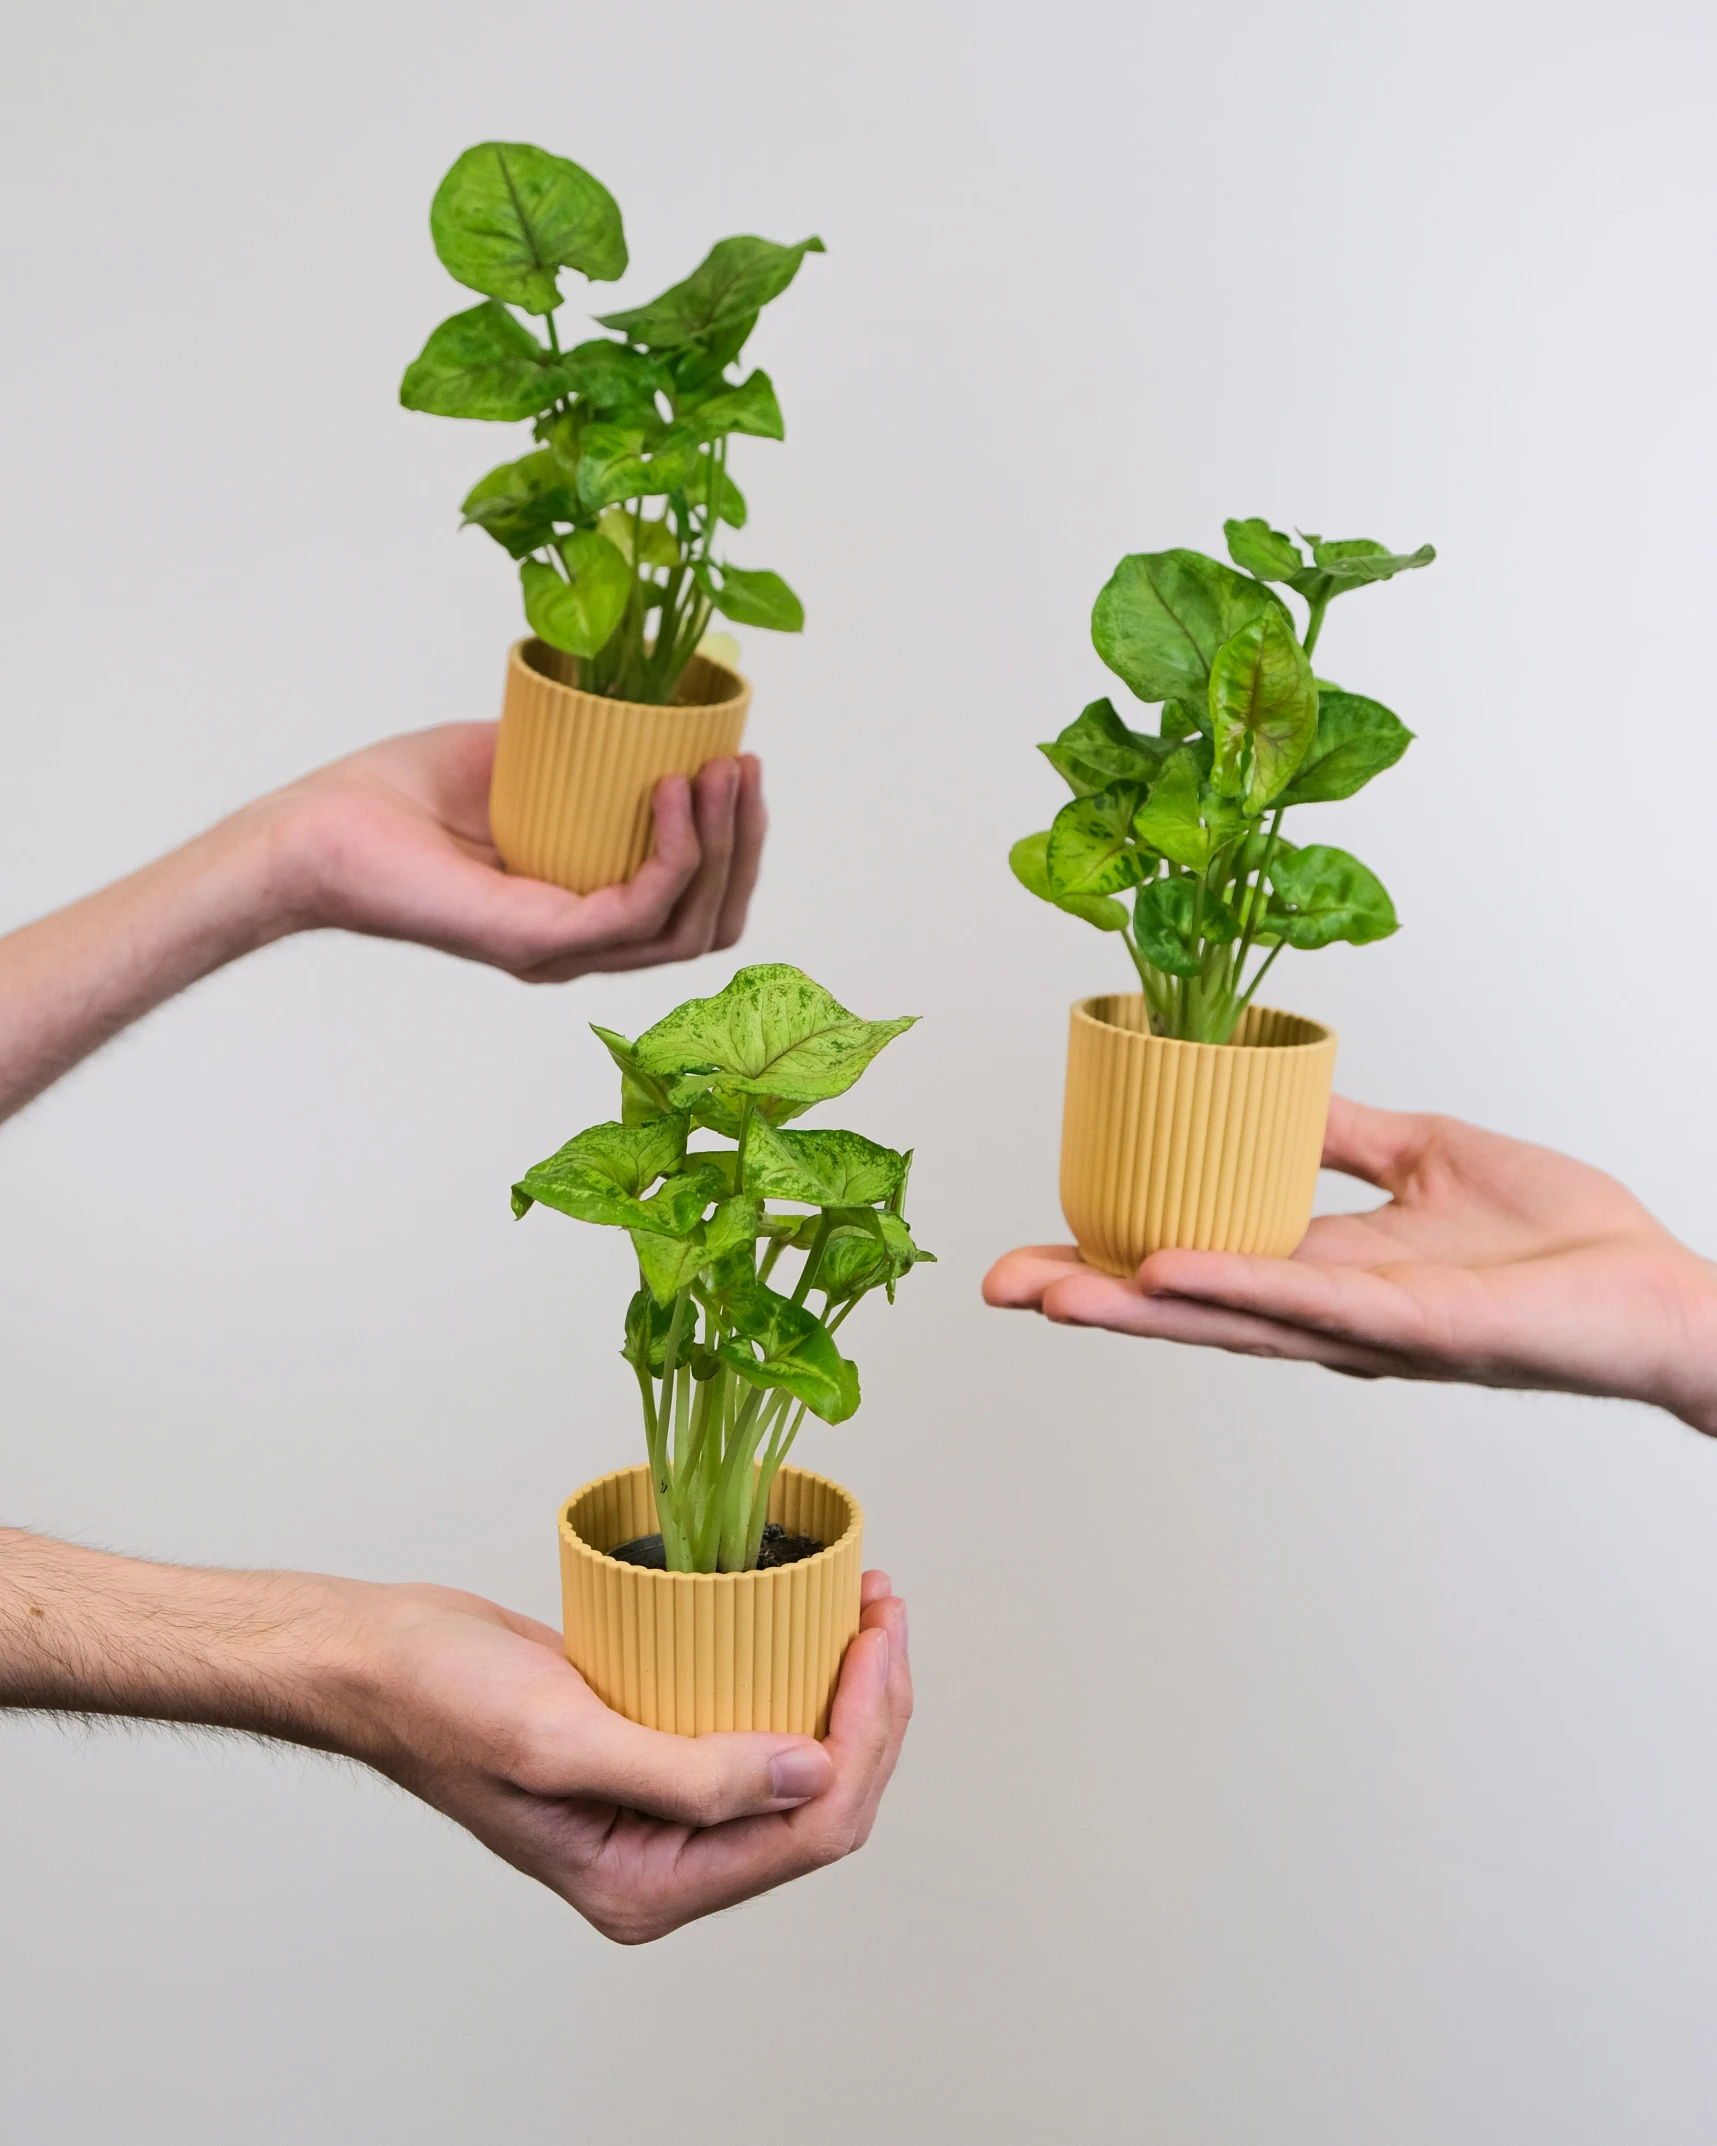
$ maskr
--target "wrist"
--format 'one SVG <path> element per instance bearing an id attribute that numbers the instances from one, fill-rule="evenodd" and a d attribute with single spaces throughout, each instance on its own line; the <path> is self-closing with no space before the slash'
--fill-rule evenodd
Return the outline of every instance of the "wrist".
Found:
<path id="1" fill-rule="evenodd" d="M 1637 1396 L 1666 1410 L 1706 1436 L 1717 1437 L 1717 1264 L 1677 1245 L 1679 1260 L 1667 1309 L 1674 1339 L 1651 1389 Z"/>

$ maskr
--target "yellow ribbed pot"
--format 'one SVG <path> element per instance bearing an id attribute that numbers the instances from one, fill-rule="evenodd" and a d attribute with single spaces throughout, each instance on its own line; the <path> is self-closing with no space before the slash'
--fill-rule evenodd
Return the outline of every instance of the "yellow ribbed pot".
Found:
<path id="1" fill-rule="evenodd" d="M 692 1736 L 719 1730 L 760 1730 L 823 1736 L 844 1652 L 859 1628 L 863 1514 L 855 1498 L 834 1482 L 786 1465 L 772 1484 L 767 1518 L 828 1546 L 813 1557 L 774 1570 L 721 1574 L 667 1574 L 622 1563 L 604 1553 L 659 1527 L 648 1467 L 638 1464 L 592 1481 L 566 1502 L 559 1522 L 566 1656 L 608 1706 L 645 1726 Z"/>
<path id="2" fill-rule="evenodd" d="M 1072 1008 L 1061 1167 L 1063 1212 L 1086 1261 L 1113 1274 L 1130 1276 L 1148 1254 L 1168 1246 L 1287 1256 L 1299 1245 L 1311 1218 L 1338 1043 L 1334 1031 L 1290 1013 L 1252 1006 L 1227 1046 L 1185 1042 L 1151 1035 L 1141 994 L 1118 994 L 1084 999 Z"/>
<path id="3" fill-rule="evenodd" d="M 656 783 L 667 773 L 694 775 L 710 760 L 738 753 L 752 690 L 741 676 L 703 656 L 694 656 L 684 672 L 674 706 L 653 706 L 605 698 L 577 689 L 575 660 L 532 638 L 515 644 L 510 653 L 490 797 L 491 834 L 508 870 L 582 893 L 629 880 L 648 857 L 653 839 L 651 800 Z"/>

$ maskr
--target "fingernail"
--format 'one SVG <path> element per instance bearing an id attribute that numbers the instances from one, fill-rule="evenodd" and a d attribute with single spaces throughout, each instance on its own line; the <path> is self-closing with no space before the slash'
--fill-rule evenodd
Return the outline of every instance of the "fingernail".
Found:
<path id="1" fill-rule="evenodd" d="M 826 1763 L 819 1751 L 801 1748 L 778 1754 L 770 1763 L 771 1792 L 774 1799 L 803 1801 L 817 1793 L 825 1783 Z"/>

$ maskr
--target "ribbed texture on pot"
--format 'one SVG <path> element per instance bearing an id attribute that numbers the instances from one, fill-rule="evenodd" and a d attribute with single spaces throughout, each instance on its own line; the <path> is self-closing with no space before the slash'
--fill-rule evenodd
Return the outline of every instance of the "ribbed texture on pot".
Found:
<path id="1" fill-rule="evenodd" d="M 681 681 L 678 705 L 660 707 L 602 698 L 560 681 L 556 671 L 576 675 L 575 663 L 538 640 L 525 640 L 511 649 L 490 797 L 491 834 L 509 871 L 584 893 L 630 879 L 647 858 L 653 842 L 651 799 L 656 783 L 667 773 L 694 775 L 708 760 L 738 753 L 752 690 L 748 682 L 707 658 L 694 656 Z"/>
<path id="2" fill-rule="evenodd" d="M 1228 1046 L 1184 1042 L 1150 1035 L 1142 995 L 1087 998 L 1072 1009 L 1061 1167 L 1061 1206 L 1087 1263 L 1128 1276 L 1150 1252 L 1170 1246 L 1285 1256 L 1297 1247 L 1311 1218 L 1337 1049 L 1335 1032 L 1290 1013 L 1251 1006 Z"/>
<path id="3" fill-rule="evenodd" d="M 771 1489 L 768 1516 L 793 1534 L 824 1541 L 823 1552 L 776 1570 L 724 1574 L 669 1574 L 620 1563 L 604 1552 L 658 1529 L 648 1468 L 640 1464 L 592 1481 L 570 1499 L 559 1517 L 566 1656 L 608 1706 L 645 1726 L 692 1736 L 718 1730 L 762 1730 L 822 1736 L 845 1648 L 859 1628 L 863 1514 L 852 1495 L 830 1480 L 783 1466 Z"/>

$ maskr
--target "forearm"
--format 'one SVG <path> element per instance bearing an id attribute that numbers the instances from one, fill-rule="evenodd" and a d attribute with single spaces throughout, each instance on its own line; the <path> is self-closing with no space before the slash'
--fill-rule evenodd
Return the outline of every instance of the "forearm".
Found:
<path id="1" fill-rule="evenodd" d="M 292 872 L 279 821 L 266 801 L 240 812 L 171 854 L 83 900 L 0 939 L 0 1119 L 15 1112 L 125 1027 L 202 976 L 294 929 Z"/>
<path id="2" fill-rule="evenodd" d="M 17 1530 L 0 1529 L 0 1707 L 123 1715 L 247 1730 L 322 1748 L 354 1749 L 366 1711 L 366 1669 L 353 1602 L 360 1586 L 309 1574 L 205 1570 L 159 1565 L 78 1548 Z"/>

